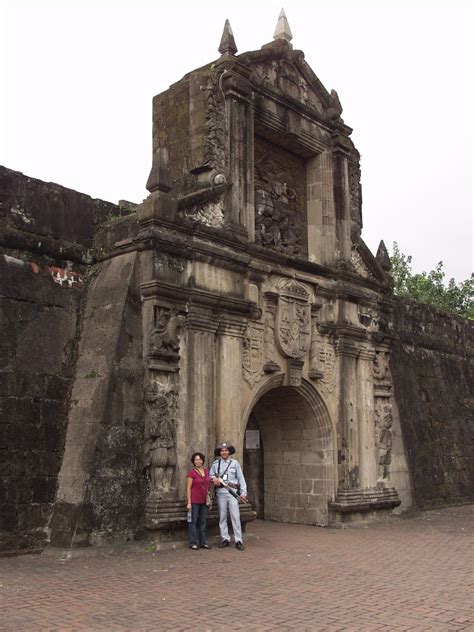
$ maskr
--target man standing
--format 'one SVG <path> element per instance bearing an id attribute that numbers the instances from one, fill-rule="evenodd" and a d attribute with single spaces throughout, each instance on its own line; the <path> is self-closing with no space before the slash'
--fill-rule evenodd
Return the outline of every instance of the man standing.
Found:
<path id="1" fill-rule="evenodd" d="M 235 452 L 235 447 L 228 443 L 221 443 L 216 448 L 214 453 L 217 458 L 212 465 L 210 471 L 210 476 L 216 488 L 217 501 L 219 512 L 219 526 L 221 538 L 221 542 L 218 548 L 224 548 L 230 546 L 230 540 L 227 522 L 227 516 L 229 511 L 230 513 L 236 549 L 240 550 L 244 549 L 242 537 L 242 531 L 240 519 L 239 502 L 228 490 L 223 487 L 219 480 L 220 479 L 233 489 L 245 500 L 247 499 L 247 485 L 240 465 L 237 460 L 230 458 Z"/>

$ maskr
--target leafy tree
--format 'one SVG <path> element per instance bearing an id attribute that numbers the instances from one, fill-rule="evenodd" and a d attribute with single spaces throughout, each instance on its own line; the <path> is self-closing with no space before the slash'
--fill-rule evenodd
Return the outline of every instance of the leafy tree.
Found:
<path id="1" fill-rule="evenodd" d="M 412 299 L 423 303 L 427 303 L 465 318 L 474 319 L 474 277 L 468 279 L 457 284 L 452 277 L 446 286 L 444 280 L 445 274 L 441 260 L 432 271 L 413 274 L 411 265 L 413 256 L 403 254 L 400 250 L 398 244 L 393 242 L 393 253 L 390 258 L 392 268 L 391 272 L 394 282 L 394 291 L 398 296 Z"/>

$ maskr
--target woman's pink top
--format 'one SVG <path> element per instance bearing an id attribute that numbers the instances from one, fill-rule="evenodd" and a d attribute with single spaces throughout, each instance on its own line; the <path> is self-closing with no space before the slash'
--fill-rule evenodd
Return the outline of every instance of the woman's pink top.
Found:
<path id="1" fill-rule="evenodd" d="M 209 471 L 204 467 L 205 476 L 203 478 L 195 469 L 191 469 L 187 474 L 187 478 L 192 479 L 191 496 L 191 502 L 198 504 L 206 504 L 206 497 L 210 487 L 210 482 Z"/>

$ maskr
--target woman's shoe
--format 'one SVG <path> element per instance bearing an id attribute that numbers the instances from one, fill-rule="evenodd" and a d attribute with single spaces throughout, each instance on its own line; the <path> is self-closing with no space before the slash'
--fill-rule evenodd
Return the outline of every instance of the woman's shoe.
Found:
<path id="1" fill-rule="evenodd" d="M 193 550 L 198 550 L 199 547 L 195 544 L 194 544 L 189 547 Z"/>
<path id="2" fill-rule="evenodd" d="M 207 544 L 202 544 L 201 543 L 200 548 L 205 549 L 211 549 L 211 547 Z"/>

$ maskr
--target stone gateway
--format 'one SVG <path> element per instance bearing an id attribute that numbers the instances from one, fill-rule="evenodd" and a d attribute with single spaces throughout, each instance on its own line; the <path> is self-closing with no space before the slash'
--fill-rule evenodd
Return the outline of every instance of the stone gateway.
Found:
<path id="1" fill-rule="evenodd" d="M 373 256 L 361 237 L 362 219 L 359 154 L 352 141 L 336 91 L 327 91 L 291 40 L 291 31 L 282 13 L 272 42 L 258 50 L 238 55 L 230 25 L 226 23 L 216 61 L 190 73 L 153 99 L 153 163 L 147 186 L 150 194 L 139 206 L 125 204 L 100 211 L 97 201 L 81 202 L 81 208 L 93 208 L 86 233 L 74 235 L 68 223 L 42 230 L 39 217 L 25 228 L 18 215 L 6 221 L 3 265 L 8 271 L 7 304 L 21 301 L 19 279 L 36 279 L 50 288 L 28 300 L 42 306 L 62 305 L 58 359 L 51 365 L 47 353 L 40 384 L 33 388 L 22 376 L 29 370 L 15 362 L 21 351 L 9 351 L 7 399 L 20 411 L 20 401 L 39 401 L 38 427 L 41 433 L 56 433 L 53 447 L 8 444 L 13 464 L 30 454 L 50 469 L 33 474 L 26 464 L 22 475 L 50 481 L 51 491 L 43 497 L 21 492 L 6 502 L 10 522 L 4 520 L 4 548 L 67 547 L 143 538 L 166 540 L 185 537 L 185 478 L 191 453 L 212 454 L 215 443 L 224 440 L 235 446 L 248 483 L 251 504 L 241 510 L 242 523 L 256 518 L 324 526 L 380 516 L 395 509 L 472 497 L 472 463 L 462 441 L 468 407 L 469 325 L 439 312 L 422 336 L 416 324 L 424 318 L 417 308 L 395 301 L 385 245 Z M 429 400 L 436 385 L 416 369 L 430 370 L 427 357 L 437 358 L 432 377 L 443 383 L 447 358 L 459 366 L 455 388 L 459 407 L 450 402 L 444 409 L 448 440 L 459 451 L 443 462 L 444 489 L 411 478 L 423 456 L 420 433 L 427 417 L 421 411 L 421 388 Z M 28 185 L 14 190 L 14 182 L 24 177 L 4 170 L 2 177 L 9 187 L 3 208 L 28 208 Z M 426 438 L 435 457 L 442 431 L 431 409 L 432 433 Z M 20 482 L 21 467 L 14 466 L 2 481 L 9 489 Z M 27 236 L 42 231 L 48 235 L 40 248 Z M 61 414 L 54 423 L 47 409 L 61 401 Z M 52 386 L 55 375 L 64 380 L 62 395 L 56 395 Z M 63 268 L 76 283 L 63 285 Z M 49 329 L 40 323 L 39 335 L 47 338 Z M 411 385 L 406 385 L 407 366 L 412 373 Z M 56 249 L 60 239 L 70 250 Z"/>

